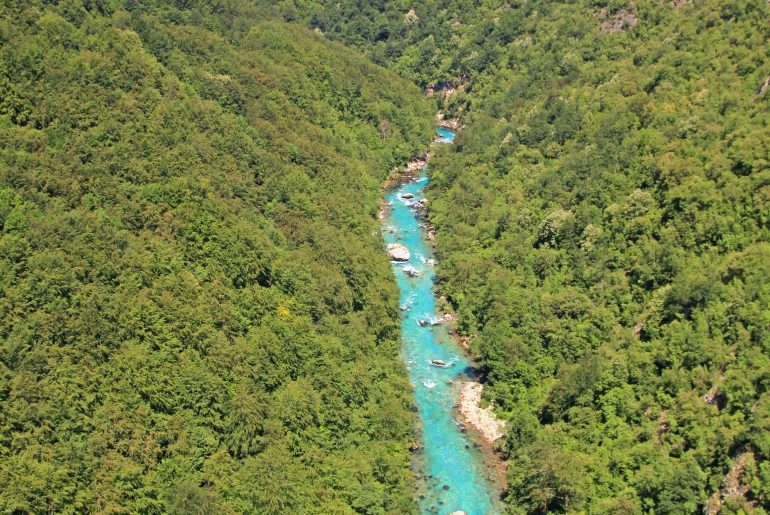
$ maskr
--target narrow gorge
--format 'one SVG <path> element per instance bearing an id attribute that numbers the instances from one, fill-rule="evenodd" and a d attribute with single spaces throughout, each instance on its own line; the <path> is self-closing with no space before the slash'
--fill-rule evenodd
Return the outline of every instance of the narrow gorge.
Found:
<path id="1" fill-rule="evenodd" d="M 502 512 L 497 502 L 500 493 L 491 478 L 492 469 L 485 455 L 456 413 L 461 385 L 472 373 L 471 363 L 462 350 L 450 337 L 446 322 L 437 309 L 434 291 L 434 268 L 437 264 L 428 238 L 427 225 L 424 219 L 426 201 L 422 193 L 430 180 L 425 164 L 417 174 L 401 181 L 386 193 L 386 209 L 383 218 L 383 234 L 390 253 L 400 293 L 402 352 L 414 392 L 416 408 L 419 416 L 422 442 L 414 445 L 415 455 L 414 465 L 419 481 L 419 506 L 422 513 L 452 514 L 456 512 L 478 515 Z M 447 129 L 438 129 L 436 143 L 452 143 L 455 133 Z"/>

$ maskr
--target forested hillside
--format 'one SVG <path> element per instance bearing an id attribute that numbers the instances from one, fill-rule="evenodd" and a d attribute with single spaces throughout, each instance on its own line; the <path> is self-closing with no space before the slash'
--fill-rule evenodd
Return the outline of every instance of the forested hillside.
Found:
<path id="1" fill-rule="evenodd" d="M 288 0 L 281 3 L 284 16 L 304 19 L 330 36 L 362 47 L 368 55 L 425 85 L 444 80 L 460 87 L 442 106 L 451 114 L 463 115 L 466 126 L 452 146 L 432 159 L 431 219 L 436 225 L 442 289 L 456 309 L 488 380 L 487 394 L 508 421 L 509 433 L 503 450 L 509 458 L 509 502 L 513 512 L 666 513 L 763 513 L 770 508 L 770 73 L 768 5 L 764 0 L 672 2 L 645 1 L 505 2 L 444 1 L 375 3 L 361 9 L 358 2 L 316 1 L 313 13 Z"/>
<path id="2" fill-rule="evenodd" d="M 458 138 L 457 151 L 434 162 L 434 210 L 445 291 L 457 307 L 490 383 L 489 395 L 508 419 L 510 505 L 531 512 L 586 510 L 593 513 L 716 513 L 770 509 L 770 92 L 763 86 L 770 75 L 768 10 L 766 2 L 709 2 L 679 5 L 640 2 L 634 7 L 612 4 L 603 16 L 599 5 L 530 3 L 520 9 L 523 22 L 494 72 L 485 73 L 470 95 L 471 124 Z M 613 32 L 606 20 L 623 16 L 624 28 Z"/>
<path id="3" fill-rule="evenodd" d="M 434 152 L 429 214 L 436 228 L 440 286 L 457 313 L 487 382 L 486 395 L 507 422 L 508 504 L 513 513 L 763 513 L 770 510 L 770 11 L 765 0 L 507 2 L 474 0 L 378 1 L 331 0 L 230 2 L 103 0 L 29 1 L 0 5 L 0 512 L 405 513 L 413 511 L 414 484 L 405 450 L 413 429 L 409 388 L 399 362 L 396 292 L 376 228 L 379 187 L 389 169 L 426 150 L 433 110 L 415 86 L 369 62 L 379 63 L 422 86 L 446 83 L 457 90 L 439 98 L 439 108 L 466 124 L 455 144 Z M 363 50 L 362 58 L 334 39 Z"/>
<path id="4" fill-rule="evenodd" d="M 407 443 L 414 428 L 408 384 L 400 362 L 396 292 L 377 228 L 378 189 L 389 169 L 421 153 L 432 135 L 432 110 L 415 86 L 316 34 L 270 20 L 245 2 L 62 1 L 0 3 L 0 513 L 406 513 L 413 510 L 413 479 L 408 471 Z"/>

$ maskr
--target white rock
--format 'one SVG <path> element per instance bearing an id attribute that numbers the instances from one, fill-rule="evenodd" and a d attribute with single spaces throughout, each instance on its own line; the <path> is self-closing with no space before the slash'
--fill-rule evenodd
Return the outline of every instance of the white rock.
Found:
<path id="1" fill-rule="evenodd" d="M 410 257 L 410 253 L 407 247 L 399 243 L 392 243 L 387 246 L 387 251 L 391 259 L 397 261 L 409 261 Z"/>
<path id="2" fill-rule="evenodd" d="M 497 418 L 491 406 L 484 408 L 481 407 L 481 399 L 483 387 L 480 383 L 472 381 L 467 381 L 462 384 L 459 397 L 460 412 L 464 420 L 470 424 L 485 440 L 491 443 L 504 436 L 505 432 L 505 423 Z"/>
<path id="3" fill-rule="evenodd" d="M 408 275 L 413 278 L 421 275 L 419 270 L 418 270 L 412 266 L 407 266 L 402 270 Z"/>

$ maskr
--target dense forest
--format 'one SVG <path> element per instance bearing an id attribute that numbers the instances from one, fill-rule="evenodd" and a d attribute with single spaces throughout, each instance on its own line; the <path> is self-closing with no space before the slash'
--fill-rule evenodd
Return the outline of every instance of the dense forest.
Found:
<path id="1" fill-rule="evenodd" d="M 289 0 L 279 3 L 283 17 L 313 24 L 328 36 L 359 47 L 373 59 L 426 86 L 442 82 L 457 89 L 441 99 L 446 114 L 460 115 L 466 126 L 452 148 L 439 151 L 432 161 L 431 218 L 436 227 L 442 289 L 460 316 L 462 334 L 469 335 L 487 381 L 487 395 L 508 422 L 509 431 L 501 450 L 509 460 L 508 502 L 512 512 L 665 513 L 763 513 L 770 509 L 770 57 L 770 11 L 765 0 L 505 2 L 471 0 L 369 3 L 315 0 L 312 10 Z"/>
<path id="2" fill-rule="evenodd" d="M 509 420 L 508 441 L 510 502 L 515 508 L 532 512 L 585 510 L 594 513 L 737 513 L 770 510 L 770 108 L 770 93 L 765 90 L 770 71 L 768 7 L 766 2 L 708 2 L 680 5 L 637 3 L 634 7 L 531 3 L 521 10 L 525 21 L 496 71 L 485 74 L 471 95 L 472 124 L 459 138 L 458 151 L 434 163 L 434 210 L 445 289 L 460 313 L 488 379 L 490 396 Z"/>
<path id="3" fill-rule="evenodd" d="M 414 479 L 408 469 L 408 448 L 415 426 L 409 387 L 400 361 L 397 294 L 378 230 L 379 187 L 390 169 L 423 152 L 431 137 L 434 110 L 417 87 L 335 42 L 267 17 L 264 10 L 242 2 L 41 1 L 0 2 L 0 513 L 407 513 L 413 511 Z"/>
<path id="4" fill-rule="evenodd" d="M 508 461 L 506 503 L 511 513 L 767 513 L 770 509 L 770 10 L 766 0 L 373 1 L 24 0 L 0 4 L 0 512 L 231 513 L 411 513 L 415 488 L 407 450 L 415 428 L 409 385 L 400 362 L 396 288 L 376 229 L 380 187 L 389 170 L 426 151 L 436 104 L 419 90 L 434 85 L 439 110 L 464 124 L 453 145 L 436 149 L 430 163 L 429 217 L 435 226 L 440 290 L 456 313 L 486 382 L 485 396 L 508 425 L 498 449 Z"/>

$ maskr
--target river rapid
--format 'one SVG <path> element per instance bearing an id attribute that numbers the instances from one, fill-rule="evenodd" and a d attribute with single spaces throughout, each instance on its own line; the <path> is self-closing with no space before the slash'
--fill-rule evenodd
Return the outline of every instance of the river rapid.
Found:
<path id="1" fill-rule="evenodd" d="M 416 456 L 414 464 L 420 485 L 418 494 L 420 513 L 448 515 L 460 509 L 470 515 L 488 515 L 502 512 L 497 500 L 498 495 L 483 454 L 455 415 L 460 379 L 470 373 L 470 362 L 450 337 L 437 311 L 434 290 L 434 270 L 436 263 L 425 227 L 427 223 L 420 215 L 423 190 L 429 182 L 426 166 L 416 179 L 399 185 L 387 192 L 385 199 L 389 207 L 383 222 L 385 244 L 400 243 L 410 250 L 409 262 L 392 262 L 400 293 L 402 350 L 413 389 L 421 426 L 422 448 Z M 452 144 L 454 132 L 443 128 L 437 130 L 437 142 Z"/>

